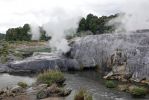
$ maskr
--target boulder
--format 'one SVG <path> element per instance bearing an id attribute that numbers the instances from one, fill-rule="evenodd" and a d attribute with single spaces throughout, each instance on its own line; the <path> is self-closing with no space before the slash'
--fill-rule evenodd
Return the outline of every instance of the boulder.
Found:
<path id="1" fill-rule="evenodd" d="M 68 96 L 71 92 L 71 90 L 69 89 L 63 89 L 58 87 L 57 84 L 53 84 L 49 87 L 47 87 L 47 88 L 42 90 L 37 93 L 37 99 L 42 99 L 50 97 L 63 97 Z"/>
<path id="2" fill-rule="evenodd" d="M 83 66 L 84 68 L 88 68 L 98 66 L 101 68 L 98 68 L 103 75 L 107 75 L 107 73 L 111 73 L 112 72 L 113 73 L 108 75 L 119 75 L 123 77 L 130 76 L 131 80 L 139 82 L 140 81 L 143 79 L 149 80 L 149 33 L 148 31 L 146 32 L 137 33 L 115 34 L 109 34 L 95 35 L 91 35 L 80 38 L 77 38 L 71 45 L 71 52 L 70 54 L 71 58 L 75 59 L 78 61 L 79 65 Z"/>
<path id="3" fill-rule="evenodd" d="M 34 53 L 34 55 L 33 56 L 20 61 L 15 61 L 8 64 L 8 69 L 9 67 L 8 73 L 27 73 L 40 72 L 46 70 L 59 70 L 63 71 L 74 70 L 79 70 L 79 66 L 77 61 L 75 59 L 71 59 L 67 58 L 61 54 L 57 53 Z"/>
<path id="4" fill-rule="evenodd" d="M 13 93 L 20 93 L 24 91 L 22 87 L 20 86 L 17 86 L 13 87 L 10 91 Z"/>

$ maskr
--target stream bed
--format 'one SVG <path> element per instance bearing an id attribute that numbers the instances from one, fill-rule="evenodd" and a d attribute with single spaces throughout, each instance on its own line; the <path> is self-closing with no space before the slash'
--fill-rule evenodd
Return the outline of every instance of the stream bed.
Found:
<path id="1" fill-rule="evenodd" d="M 87 71 L 83 72 L 79 72 L 71 74 L 69 73 L 70 74 L 65 74 L 66 79 L 66 83 L 67 83 L 66 87 L 71 88 L 73 90 L 71 94 L 67 98 L 66 96 L 66 100 L 73 100 L 74 96 L 76 92 L 76 90 L 80 90 L 78 89 L 83 88 L 90 92 L 93 96 L 93 100 L 137 100 L 135 99 L 137 98 L 132 98 L 130 94 L 125 92 L 121 92 L 117 90 L 111 89 L 106 88 L 104 85 L 104 81 L 98 73 L 94 71 Z M 137 99 L 138 100 L 149 100 L 149 96 L 145 96 L 147 97 L 143 99 Z"/>
<path id="2" fill-rule="evenodd" d="M 63 100 L 73 100 L 74 96 L 76 92 L 76 90 L 80 90 L 78 89 L 83 88 L 90 92 L 93 96 L 93 100 L 137 100 L 135 99 L 133 99 L 130 94 L 124 92 L 120 92 L 116 90 L 112 89 L 109 89 L 104 86 L 104 81 L 98 73 L 94 71 L 84 71 L 82 72 L 77 72 L 69 73 L 65 73 L 66 81 L 66 88 L 69 88 L 73 90 L 71 94 L 67 97 L 60 99 Z M 36 78 L 34 77 L 21 76 L 17 76 L 6 74 L 0 74 L 0 89 L 2 89 L 8 86 L 10 87 L 11 86 L 16 85 L 18 82 L 22 81 L 28 83 L 30 85 L 35 82 Z M 138 100 L 149 100 L 149 96 L 145 96 L 147 97 L 143 99 L 137 99 Z"/>

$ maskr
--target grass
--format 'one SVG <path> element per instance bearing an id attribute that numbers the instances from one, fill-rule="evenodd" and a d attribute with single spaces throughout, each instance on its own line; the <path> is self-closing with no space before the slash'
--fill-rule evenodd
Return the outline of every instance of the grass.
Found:
<path id="1" fill-rule="evenodd" d="M 116 87 L 116 83 L 115 82 L 111 80 L 107 80 L 105 83 L 105 86 L 108 88 L 115 88 Z"/>
<path id="2" fill-rule="evenodd" d="M 147 92 L 145 88 L 143 87 L 135 86 L 137 87 L 135 87 L 130 91 L 129 91 L 133 97 L 144 97 L 145 96 Z"/>
<path id="3" fill-rule="evenodd" d="M 46 84 L 51 85 L 54 83 L 55 83 L 60 80 L 64 80 L 64 76 L 62 72 L 58 71 L 54 71 L 50 70 L 51 71 L 46 71 L 38 75 L 37 80 L 38 83 L 42 83 Z"/>
<path id="4" fill-rule="evenodd" d="M 23 82 L 18 82 L 18 84 L 17 85 L 23 88 L 26 88 L 28 86 L 27 83 Z"/>
<path id="5" fill-rule="evenodd" d="M 92 95 L 88 93 L 85 89 L 80 89 L 75 95 L 74 100 L 93 100 Z"/>

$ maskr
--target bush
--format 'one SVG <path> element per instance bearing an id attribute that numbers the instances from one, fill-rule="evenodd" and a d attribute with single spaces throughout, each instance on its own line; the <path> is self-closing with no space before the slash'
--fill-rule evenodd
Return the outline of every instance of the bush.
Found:
<path id="1" fill-rule="evenodd" d="M 129 91 L 132 95 L 134 97 L 144 97 L 145 96 L 147 92 L 145 88 L 143 87 L 136 87 L 138 86 L 135 87 Z"/>
<path id="2" fill-rule="evenodd" d="M 18 84 L 17 85 L 23 88 L 26 88 L 28 86 L 27 83 L 23 82 L 18 82 Z"/>
<path id="3" fill-rule="evenodd" d="M 80 89 L 78 93 L 77 92 L 74 98 L 74 100 L 93 100 L 92 95 L 89 94 L 86 90 L 82 89 Z"/>
<path id="4" fill-rule="evenodd" d="M 116 83 L 113 81 L 109 80 L 105 82 L 105 86 L 108 88 L 115 88 L 116 87 Z"/>
<path id="5" fill-rule="evenodd" d="M 37 78 L 37 82 L 46 84 L 51 85 L 54 83 L 55 83 L 61 80 L 65 80 L 64 77 L 63 73 L 59 71 L 46 71 L 43 73 L 39 74 Z"/>

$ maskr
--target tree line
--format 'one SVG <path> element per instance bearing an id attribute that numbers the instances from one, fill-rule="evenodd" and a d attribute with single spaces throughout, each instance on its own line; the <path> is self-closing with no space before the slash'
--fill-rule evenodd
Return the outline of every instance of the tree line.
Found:
<path id="1" fill-rule="evenodd" d="M 29 24 L 24 24 L 24 26 L 22 27 L 13 28 L 9 28 L 6 32 L 5 40 L 8 41 L 31 41 L 32 37 L 32 35 L 28 33 L 32 32 L 31 31 L 31 28 Z M 46 31 L 44 31 L 42 27 L 39 27 L 40 33 L 41 35 L 40 40 L 44 40 L 46 41 L 51 37 L 47 37 L 46 35 Z"/>
<path id="2" fill-rule="evenodd" d="M 95 15 L 91 14 L 88 14 L 86 18 L 83 17 L 83 19 L 82 17 L 79 23 L 78 29 L 77 30 L 78 34 L 81 32 L 87 31 L 91 31 L 93 35 L 107 33 L 111 33 L 115 31 L 115 29 L 114 25 L 107 25 L 108 22 L 112 19 L 117 17 L 118 15 L 118 14 L 107 16 L 103 16 L 99 17 Z"/>
<path id="3" fill-rule="evenodd" d="M 83 16 L 79 22 L 78 28 L 77 30 L 77 34 L 76 32 L 75 36 L 80 36 L 80 35 L 83 31 L 85 36 L 86 35 L 88 34 L 87 31 L 90 31 L 92 35 L 107 33 L 113 33 L 111 32 L 115 31 L 115 27 L 114 26 L 110 26 L 106 24 L 112 19 L 118 16 L 118 14 L 107 16 L 103 16 L 99 17 L 95 15 L 91 14 L 88 14 L 86 18 L 84 17 Z M 5 38 L 6 41 L 31 41 L 31 39 L 32 35 L 28 33 L 32 30 L 31 29 L 29 24 L 24 24 L 24 26 L 22 27 L 13 28 L 9 28 L 6 32 L 6 36 L 1 36 L 0 34 L 0 38 Z M 40 40 L 46 40 L 46 41 L 50 39 L 52 37 L 47 37 L 46 35 L 46 31 L 41 27 L 39 27 L 41 35 Z"/>

